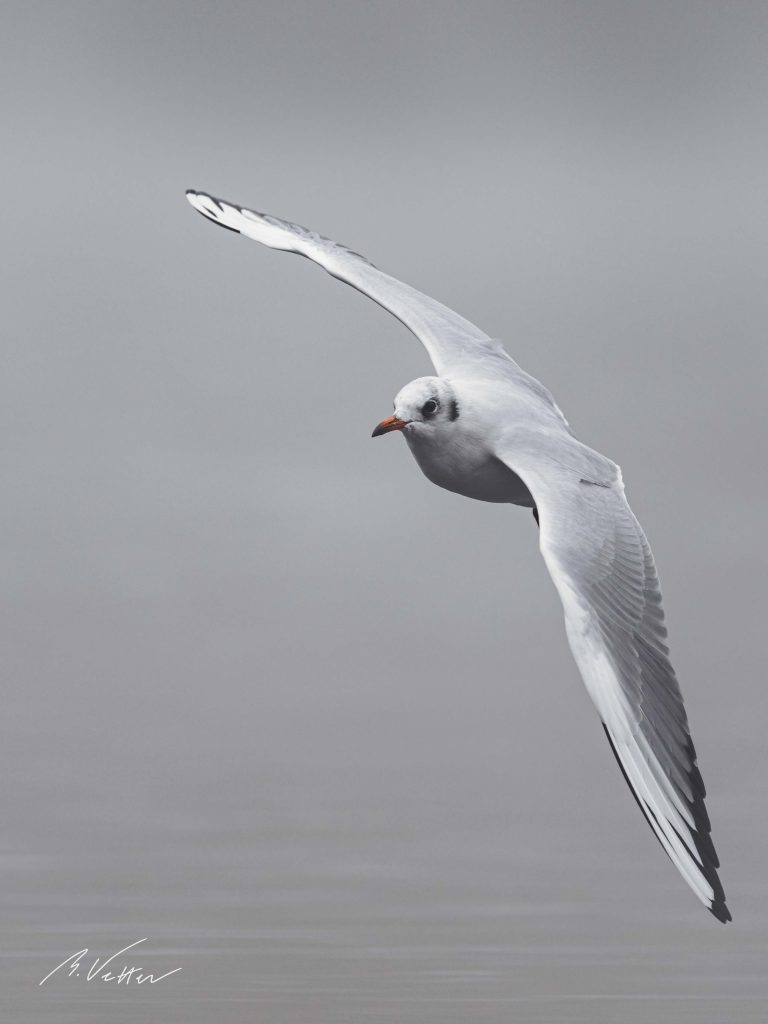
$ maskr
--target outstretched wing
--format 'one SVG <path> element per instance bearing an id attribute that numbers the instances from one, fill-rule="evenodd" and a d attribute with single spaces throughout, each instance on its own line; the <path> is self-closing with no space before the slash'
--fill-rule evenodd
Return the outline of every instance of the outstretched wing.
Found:
<path id="1" fill-rule="evenodd" d="M 527 483 L 536 503 L 540 525 L 540 549 L 562 601 L 569 644 L 585 684 L 603 722 L 607 737 L 629 786 L 658 840 L 693 891 L 721 922 L 731 919 L 717 871 L 719 863 L 710 835 L 710 823 L 705 806 L 705 789 L 697 763 L 681 691 L 669 658 L 659 582 L 651 550 L 642 529 L 626 501 L 620 471 L 615 464 L 569 438 L 557 456 L 512 449 L 498 455 Z"/>
<path id="2" fill-rule="evenodd" d="M 224 227 L 242 234 L 275 249 L 297 253 L 317 263 L 333 276 L 361 291 L 395 316 L 422 342 L 439 375 L 448 375 L 460 371 L 466 376 L 482 368 L 487 374 L 489 361 L 493 363 L 493 372 L 516 370 L 517 366 L 500 345 L 471 323 L 437 301 L 379 270 L 364 257 L 337 243 L 299 225 L 247 209 L 190 189 L 186 194 L 191 205 L 207 218 Z"/>

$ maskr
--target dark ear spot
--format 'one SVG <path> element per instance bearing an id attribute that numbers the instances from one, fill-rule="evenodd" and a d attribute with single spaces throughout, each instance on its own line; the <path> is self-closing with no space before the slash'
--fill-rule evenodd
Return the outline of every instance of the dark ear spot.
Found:
<path id="1" fill-rule="evenodd" d="M 449 418 L 452 422 L 459 418 L 459 407 L 458 403 L 456 399 L 452 399 L 450 403 L 449 410 Z"/>

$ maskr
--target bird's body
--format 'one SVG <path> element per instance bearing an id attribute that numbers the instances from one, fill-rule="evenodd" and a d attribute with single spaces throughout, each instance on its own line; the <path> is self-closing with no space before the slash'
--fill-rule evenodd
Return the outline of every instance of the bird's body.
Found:
<path id="1" fill-rule="evenodd" d="M 474 401 L 472 381 L 457 379 L 422 378 L 411 383 L 395 400 L 395 417 L 408 417 L 408 395 L 446 390 L 446 401 L 455 403 L 456 418 L 448 418 L 428 429 L 420 429 L 418 422 L 412 421 L 402 431 L 409 448 L 425 476 L 433 483 L 445 489 L 476 500 L 534 507 L 534 502 L 530 492 L 518 475 L 496 456 L 489 440 L 489 432 L 494 429 L 493 418 L 488 416 L 489 408 Z M 514 393 L 508 388 L 505 402 L 508 410 L 514 408 Z"/>
<path id="2" fill-rule="evenodd" d="M 450 449 L 436 445 L 429 439 L 423 440 L 406 434 L 406 441 L 424 475 L 434 484 L 447 490 L 475 500 L 496 503 L 507 503 L 533 508 L 535 504 L 530 492 L 518 475 L 472 437 L 468 432 Z"/>
<path id="3" fill-rule="evenodd" d="M 395 398 L 394 414 L 378 425 L 373 436 L 400 430 L 425 476 L 438 486 L 474 499 L 532 507 L 540 528 L 540 549 L 563 604 L 568 642 L 622 772 L 657 839 L 694 892 L 720 921 L 730 921 L 704 801 L 705 791 L 697 763 L 681 692 L 669 658 L 658 577 L 649 545 L 626 500 L 621 473 L 616 463 L 578 441 L 546 387 L 519 367 L 498 343 L 448 308 L 377 269 L 363 257 L 305 228 L 191 191 L 188 201 L 209 219 L 272 247 L 305 255 L 376 301 L 403 322 L 423 342 L 439 375 L 412 380 Z"/>

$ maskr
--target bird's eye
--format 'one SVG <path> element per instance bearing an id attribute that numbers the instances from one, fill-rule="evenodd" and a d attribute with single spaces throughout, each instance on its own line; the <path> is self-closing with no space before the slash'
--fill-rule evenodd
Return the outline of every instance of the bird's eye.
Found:
<path id="1" fill-rule="evenodd" d="M 423 416 L 428 417 L 432 416 L 436 412 L 438 408 L 438 404 L 436 400 L 430 398 L 422 407 L 421 412 Z"/>

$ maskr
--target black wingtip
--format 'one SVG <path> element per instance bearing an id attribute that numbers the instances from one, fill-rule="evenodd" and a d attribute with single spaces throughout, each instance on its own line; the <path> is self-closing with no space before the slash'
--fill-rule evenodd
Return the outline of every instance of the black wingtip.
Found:
<path id="1" fill-rule="evenodd" d="M 696 856 L 703 874 L 713 891 L 713 900 L 708 908 L 715 918 L 724 924 L 733 920 L 726 903 L 724 890 L 716 869 L 719 864 L 708 831 L 709 821 L 706 817 L 706 826 L 702 828 L 702 819 L 697 821 L 700 831 L 693 830 L 696 843 Z M 622 774 L 633 796 L 661 846 L 669 856 L 651 819 L 653 813 L 640 799 L 629 779 L 607 726 L 603 721 L 604 731 Z M 695 815 L 705 815 L 702 796 L 699 801 L 690 808 Z M 696 767 L 695 754 L 691 742 L 689 748 L 692 753 L 692 764 Z M 685 845 L 681 836 L 675 831 L 681 843 Z M 715 863 L 706 854 L 710 851 Z"/>
<path id="2" fill-rule="evenodd" d="M 202 192 L 192 189 L 185 190 L 185 196 L 188 200 L 192 197 L 198 197 L 202 196 L 210 200 L 223 212 L 222 201 L 213 196 L 208 193 Z M 193 203 L 191 203 L 197 212 L 209 220 L 211 220 L 219 226 L 234 233 L 241 233 L 238 229 L 225 224 L 214 215 L 212 215 L 200 209 Z"/>
<path id="3" fill-rule="evenodd" d="M 732 916 L 727 906 L 724 901 L 715 900 L 709 909 L 715 918 L 722 923 L 726 924 L 732 921 Z"/>

